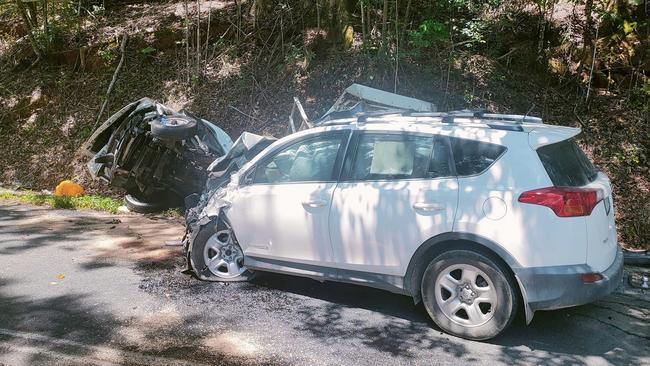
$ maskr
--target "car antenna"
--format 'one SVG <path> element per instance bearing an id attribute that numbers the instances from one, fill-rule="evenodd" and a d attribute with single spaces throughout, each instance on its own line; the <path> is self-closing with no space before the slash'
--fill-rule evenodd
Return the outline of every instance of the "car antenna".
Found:
<path id="1" fill-rule="evenodd" d="M 525 122 L 526 118 L 535 107 L 536 106 L 534 102 L 533 102 L 531 107 L 529 109 L 524 116 L 522 120 L 522 122 Z"/>

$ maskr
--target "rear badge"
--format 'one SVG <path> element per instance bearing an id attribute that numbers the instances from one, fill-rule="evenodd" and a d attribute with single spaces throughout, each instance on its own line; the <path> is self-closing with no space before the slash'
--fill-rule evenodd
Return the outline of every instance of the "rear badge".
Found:
<path id="1" fill-rule="evenodd" d="M 604 201 L 605 206 L 606 214 L 609 215 L 611 210 L 611 202 L 609 197 L 606 197 Z"/>

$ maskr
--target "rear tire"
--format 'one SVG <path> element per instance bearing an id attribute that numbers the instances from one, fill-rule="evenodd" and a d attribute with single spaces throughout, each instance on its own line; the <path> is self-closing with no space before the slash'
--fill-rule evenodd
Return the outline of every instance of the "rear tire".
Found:
<path id="1" fill-rule="evenodd" d="M 168 207 L 165 203 L 161 201 L 155 202 L 146 202 L 135 197 L 134 195 L 129 194 L 125 196 L 125 204 L 129 211 L 143 214 L 148 213 L 152 213 L 162 211 Z"/>
<path id="2" fill-rule="evenodd" d="M 436 324 L 446 332 L 462 338 L 474 340 L 485 340 L 497 336 L 507 328 L 515 318 L 519 300 L 513 278 L 501 264 L 480 253 L 468 250 L 452 250 L 441 254 L 432 260 L 425 271 L 422 280 L 421 289 L 423 302 L 427 311 Z"/>

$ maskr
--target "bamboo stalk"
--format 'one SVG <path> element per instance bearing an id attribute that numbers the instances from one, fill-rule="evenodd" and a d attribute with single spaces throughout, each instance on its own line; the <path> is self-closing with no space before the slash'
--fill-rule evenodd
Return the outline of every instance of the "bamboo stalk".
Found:
<path id="1" fill-rule="evenodd" d="M 189 52 L 189 14 L 188 9 L 187 0 L 184 0 L 185 20 L 185 33 L 186 55 L 186 83 L 189 84 L 190 80 L 190 70 L 189 61 L 190 57 Z"/>
<path id="2" fill-rule="evenodd" d="M 195 68 L 196 66 L 196 72 L 195 76 L 198 78 L 200 74 L 200 69 L 201 61 L 200 63 L 201 54 L 201 50 L 200 27 L 200 0 L 197 0 L 196 3 L 197 19 L 196 42 L 196 63 Z"/>
<path id="3" fill-rule="evenodd" d="M 209 43 L 210 30 L 211 18 L 211 4 L 209 1 L 208 12 L 208 21 L 206 34 L 205 51 L 205 57 L 204 62 L 207 68 L 208 55 Z"/>

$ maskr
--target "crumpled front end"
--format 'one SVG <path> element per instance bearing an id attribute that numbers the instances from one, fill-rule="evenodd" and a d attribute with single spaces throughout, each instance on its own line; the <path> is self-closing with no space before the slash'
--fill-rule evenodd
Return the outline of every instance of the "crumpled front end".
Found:
<path id="1" fill-rule="evenodd" d="M 208 224 L 211 220 L 220 215 L 230 204 L 232 195 L 236 194 L 239 183 L 239 176 L 238 171 L 249 161 L 277 139 L 244 132 L 233 144 L 228 153 L 215 161 L 207 168 L 208 176 L 203 193 L 191 196 L 186 199 L 186 206 L 190 208 L 186 212 L 186 234 L 184 240 L 185 255 L 189 255 L 189 245 L 202 226 Z"/>

